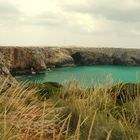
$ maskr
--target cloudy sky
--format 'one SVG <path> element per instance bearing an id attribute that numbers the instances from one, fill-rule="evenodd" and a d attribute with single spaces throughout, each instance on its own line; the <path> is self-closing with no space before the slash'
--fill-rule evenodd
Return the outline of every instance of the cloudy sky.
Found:
<path id="1" fill-rule="evenodd" d="M 60 46 L 77 46 L 100 47 L 127 47 L 140 48 L 140 0 L 0 0 L 0 45 L 27 45 L 34 46 L 32 45 L 45 46 L 51 45 Z"/>

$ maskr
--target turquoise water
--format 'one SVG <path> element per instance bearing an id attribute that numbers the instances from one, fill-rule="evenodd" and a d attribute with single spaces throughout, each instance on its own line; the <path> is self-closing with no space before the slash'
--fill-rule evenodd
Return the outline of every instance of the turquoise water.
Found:
<path id="1" fill-rule="evenodd" d="M 28 76 L 17 77 L 17 80 L 20 81 L 32 81 L 37 82 L 35 81 L 44 82 L 50 81 L 62 83 L 66 81 L 77 80 L 79 85 L 86 87 L 91 87 L 95 85 L 100 83 L 101 84 L 108 83 L 112 81 L 114 83 L 122 81 L 123 82 L 127 82 L 134 83 L 139 82 L 140 76 L 140 67 L 135 67 L 117 66 L 75 66 L 77 67 L 72 67 L 56 68 L 51 71 L 47 71 L 43 74 L 34 75 Z"/>

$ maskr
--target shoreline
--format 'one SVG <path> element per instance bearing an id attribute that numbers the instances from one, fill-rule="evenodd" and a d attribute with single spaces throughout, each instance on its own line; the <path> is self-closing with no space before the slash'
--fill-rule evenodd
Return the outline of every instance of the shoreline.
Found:
<path id="1" fill-rule="evenodd" d="M 140 49 L 130 49 L 122 48 L 124 49 L 116 48 L 77 48 L 47 47 L 4 47 L 0 46 L 0 51 L 4 57 L 6 62 L 5 63 L 9 65 L 8 68 L 11 74 L 14 75 L 28 75 L 42 72 L 47 70 L 47 69 L 51 70 L 50 69 L 59 67 L 76 66 L 90 66 L 103 65 L 124 66 L 140 66 L 140 57 L 139 59 L 140 53 Z"/>

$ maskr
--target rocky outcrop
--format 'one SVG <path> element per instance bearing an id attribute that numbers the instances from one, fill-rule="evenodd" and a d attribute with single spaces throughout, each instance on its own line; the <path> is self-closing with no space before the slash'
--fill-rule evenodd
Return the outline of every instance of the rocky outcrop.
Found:
<path id="1" fill-rule="evenodd" d="M 77 52 L 73 54 L 72 55 L 72 56 L 74 60 L 76 65 L 104 65 L 113 64 L 113 59 L 107 55 L 102 53 L 96 53 L 88 51 L 80 51 L 82 52 Z"/>
<path id="2" fill-rule="evenodd" d="M 48 48 L 30 47 L 0 47 L 0 51 L 5 57 L 8 63 L 9 61 L 10 63 L 10 71 L 12 74 L 13 75 L 22 75 L 26 74 L 39 73 L 45 70 L 50 67 L 57 67 L 73 65 L 74 63 L 73 59 L 69 54 L 67 50 L 58 48 Z"/>
<path id="3" fill-rule="evenodd" d="M 40 49 L 28 48 L 20 48 L 16 47 L 12 48 L 8 48 L 4 47 L 5 48 L 1 48 L 0 50 L 4 55 L 7 61 L 9 61 L 11 65 L 10 66 L 10 70 L 12 74 L 31 74 L 33 70 L 34 71 L 41 71 L 46 69 L 46 66 L 44 62 L 45 58 L 45 57 L 42 52 L 44 52 Z"/>
<path id="4" fill-rule="evenodd" d="M 135 66 L 139 66 L 140 65 L 140 61 L 139 56 L 134 55 L 130 53 L 124 52 L 123 54 L 115 55 L 115 53 L 112 57 L 114 66 L 115 65 L 122 65 Z"/>
<path id="5" fill-rule="evenodd" d="M 0 92 L 3 90 L 7 89 L 8 87 L 14 84 L 16 84 L 16 80 L 14 79 L 10 73 L 9 68 L 10 65 L 9 65 L 8 61 L 6 61 L 3 54 L 1 52 L 0 55 Z"/>
<path id="6" fill-rule="evenodd" d="M 0 75 L 5 75 L 5 76 L 10 74 L 9 70 L 8 67 L 9 69 L 9 64 L 7 63 L 6 62 L 4 58 L 3 54 L 0 53 Z"/>
<path id="7" fill-rule="evenodd" d="M 116 65 L 133 66 L 140 66 L 140 50 L 138 49 L 108 49 L 110 48 L 102 49 L 104 48 L 99 49 L 93 48 L 95 49 L 84 49 L 75 51 L 72 55 L 72 56 L 74 60 L 77 65 Z"/>
<path id="8" fill-rule="evenodd" d="M 59 48 L 47 48 L 43 49 L 45 50 L 46 63 L 47 67 L 51 67 L 51 66 L 55 67 L 59 67 L 70 66 L 74 65 L 74 61 L 69 52 L 67 49 Z"/>
<path id="9" fill-rule="evenodd" d="M 60 67 L 78 65 L 119 65 L 136 66 L 140 66 L 140 50 L 138 49 L 113 49 L 107 48 L 109 49 L 101 48 L 68 48 L 48 47 L 42 47 L 44 48 L 38 47 L 0 47 L 0 51 L 1 53 L 4 57 L 6 61 L 6 64 L 10 64 L 8 67 L 9 71 L 14 75 L 29 74 L 35 73 L 39 73 L 49 68 L 56 67 Z"/>

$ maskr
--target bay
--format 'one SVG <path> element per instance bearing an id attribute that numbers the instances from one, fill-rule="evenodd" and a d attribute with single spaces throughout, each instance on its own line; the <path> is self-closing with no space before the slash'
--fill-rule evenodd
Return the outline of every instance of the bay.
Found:
<path id="1" fill-rule="evenodd" d="M 110 82 L 115 83 L 121 82 L 130 83 L 138 83 L 140 78 L 140 66 L 117 66 L 99 65 L 97 66 L 80 66 L 70 67 L 56 68 L 50 71 L 46 71 L 45 73 L 41 74 L 32 75 L 28 76 L 21 76 L 16 78 L 18 79 L 16 80 L 25 82 L 26 81 L 39 82 L 43 83 L 44 82 L 49 82 L 47 81 L 62 83 L 74 80 L 76 80 L 80 86 L 85 87 L 92 87 L 98 84 L 106 84 Z"/>

